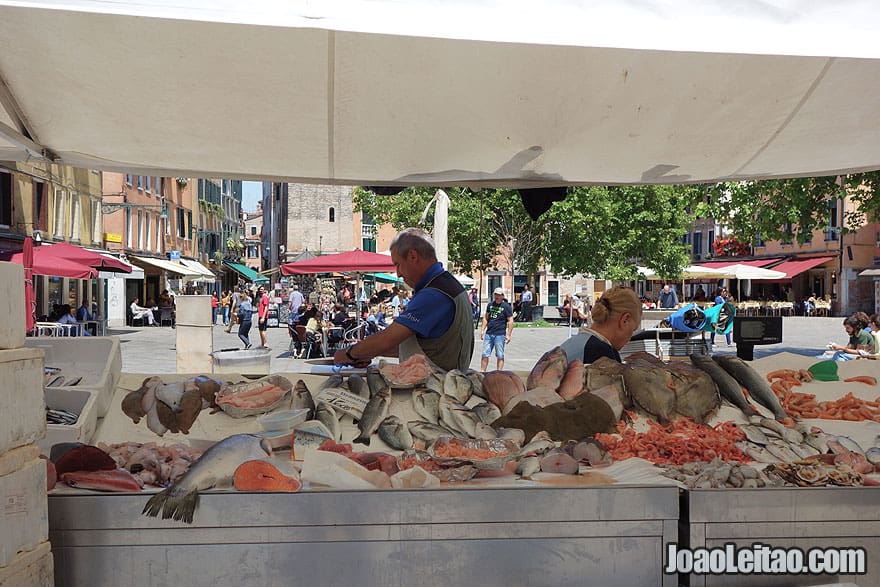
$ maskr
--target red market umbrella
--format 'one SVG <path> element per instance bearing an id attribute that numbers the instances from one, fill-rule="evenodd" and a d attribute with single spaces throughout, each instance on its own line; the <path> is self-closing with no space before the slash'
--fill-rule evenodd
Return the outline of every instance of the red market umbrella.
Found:
<path id="1" fill-rule="evenodd" d="M 310 259 L 281 265 L 281 271 L 283 275 L 289 275 L 340 272 L 395 272 L 396 268 L 390 256 L 358 250 L 341 253 L 321 256 Z"/>
<path id="2" fill-rule="evenodd" d="M 47 254 L 42 252 L 42 247 L 32 248 L 33 262 L 32 270 L 33 274 L 40 275 L 63 277 L 77 279 L 87 279 L 96 278 L 98 273 L 95 269 L 63 258 Z M 10 253 L 8 252 L 0 255 L 0 260 L 12 262 L 24 265 L 24 252 Z"/>
<path id="3" fill-rule="evenodd" d="M 30 333 L 33 329 L 35 325 L 35 318 L 36 304 L 34 287 L 33 282 L 33 251 L 34 249 L 32 237 L 26 237 L 24 243 L 22 254 L 23 258 L 25 297 L 26 319 L 26 332 Z"/>
<path id="4" fill-rule="evenodd" d="M 131 273 L 132 269 L 131 265 L 111 256 L 88 250 L 84 248 L 65 242 L 60 242 L 48 246 L 44 245 L 40 250 L 44 254 L 62 258 L 77 263 L 103 271 L 112 272 Z"/>

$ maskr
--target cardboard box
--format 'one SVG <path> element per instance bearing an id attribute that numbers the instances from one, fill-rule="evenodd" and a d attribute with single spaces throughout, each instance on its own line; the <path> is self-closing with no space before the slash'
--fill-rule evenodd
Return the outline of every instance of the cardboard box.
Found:
<path id="1" fill-rule="evenodd" d="M 48 587 L 54 584 L 54 564 L 50 543 L 44 542 L 34 549 L 20 554 L 8 565 L 0 568 L 0 587 Z"/>
<path id="2" fill-rule="evenodd" d="M 0 454 L 16 447 L 32 443 L 45 435 L 46 426 L 43 390 L 43 352 L 39 349 L 22 348 L 11 350 L 0 350 L 0 427 Z"/>
<path id="3" fill-rule="evenodd" d="M 83 337 L 29 338 L 25 343 L 26 347 L 43 349 L 45 353 L 45 366 L 60 369 L 58 375 L 69 381 L 81 377 L 80 382 L 76 386 L 60 385 L 58 389 L 71 389 L 92 391 L 96 396 L 98 417 L 104 417 L 109 409 L 121 372 L 122 361 L 120 343 L 118 337 Z"/>
<path id="4" fill-rule="evenodd" d="M 21 469 L 0 478 L 0 535 L 0 568 L 9 565 L 17 557 L 18 553 L 35 549 L 42 543 L 48 540 L 48 521 L 46 465 L 42 459 L 36 458 L 25 464 Z"/>
<path id="5" fill-rule="evenodd" d="M 72 388 L 67 389 L 51 388 L 45 388 L 45 404 L 47 408 L 68 410 L 79 414 L 78 421 L 74 425 L 46 424 L 46 436 L 36 442 L 44 455 L 49 455 L 53 444 L 65 442 L 80 442 L 86 444 L 90 443 L 95 433 L 98 415 L 97 402 L 97 395 L 93 392 Z"/>
<path id="6" fill-rule="evenodd" d="M 24 274 L 22 266 L 15 263 L 0 262 L 0 315 L 4 319 L 0 321 L 0 349 L 16 349 L 24 346 L 26 325 L 25 320 L 26 313 L 24 298 Z"/>

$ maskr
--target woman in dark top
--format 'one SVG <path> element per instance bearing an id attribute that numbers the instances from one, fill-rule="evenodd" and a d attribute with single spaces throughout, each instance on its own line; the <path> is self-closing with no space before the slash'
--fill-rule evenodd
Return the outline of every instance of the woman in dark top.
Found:
<path id="1" fill-rule="evenodd" d="M 632 289 L 615 286 L 603 293 L 592 307 L 592 325 L 562 344 L 570 363 L 574 359 L 581 358 L 586 365 L 593 363 L 601 357 L 607 357 L 622 363 L 619 352 L 640 326 L 642 309 L 640 300 Z"/>

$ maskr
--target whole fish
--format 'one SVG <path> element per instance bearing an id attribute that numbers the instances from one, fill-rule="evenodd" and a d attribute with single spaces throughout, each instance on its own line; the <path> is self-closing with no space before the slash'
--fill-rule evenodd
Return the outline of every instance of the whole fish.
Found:
<path id="1" fill-rule="evenodd" d="M 319 391 L 326 389 L 343 387 L 343 379 L 342 375 L 338 374 L 333 374 L 324 381 L 319 387 Z"/>
<path id="2" fill-rule="evenodd" d="M 469 437 L 476 438 L 477 434 L 476 430 L 478 425 L 485 425 L 479 418 L 479 417 L 463 404 L 454 401 L 452 413 L 456 423 L 456 429 L 460 430 Z M 493 438 L 496 438 L 493 431 Z"/>
<path id="3" fill-rule="evenodd" d="M 445 383 L 445 373 L 436 371 L 431 371 L 428 375 L 425 382 L 425 387 L 429 390 L 442 395 L 444 393 Z"/>
<path id="4" fill-rule="evenodd" d="M 792 428 L 788 428 L 784 426 L 778 421 L 767 418 L 762 418 L 760 424 L 762 427 L 775 431 L 784 441 L 791 443 L 802 443 L 804 439 L 803 435 L 797 430 Z"/>
<path id="5" fill-rule="evenodd" d="M 488 398 L 484 392 L 482 387 L 483 375 L 481 371 L 470 369 L 468 369 L 465 374 L 471 382 L 472 390 L 472 395 L 475 395 L 483 399 L 488 400 Z"/>
<path id="6" fill-rule="evenodd" d="M 475 429 L 474 438 L 482 440 L 493 440 L 497 438 L 497 434 L 495 430 L 490 426 L 482 422 L 477 422 Z"/>
<path id="7" fill-rule="evenodd" d="M 401 420 L 397 416 L 391 415 L 382 421 L 377 431 L 379 436 L 388 446 L 397 450 L 407 450 L 413 448 L 413 436 Z"/>
<path id="8" fill-rule="evenodd" d="M 830 437 L 826 434 L 822 433 L 810 433 L 805 436 L 805 443 L 819 451 L 820 454 L 824 454 L 829 451 L 827 442 Z"/>
<path id="9" fill-rule="evenodd" d="M 531 479 L 531 476 L 541 470 L 540 459 L 536 456 L 527 456 L 520 460 L 515 472 L 519 477 L 521 479 Z"/>
<path id="10" fill-rule="evenodd" d="M 390 385 L 388 381 L 378 368 L 374 366 L 367 367 L 366 378 L 370 394 L 370 398 L 374 397 L 378 394 L 387 392 L 390 396 Z"/>
<path id="11" fill-rule="evenodd" d="M 439 424 L 439 408 L 440 394 L 434 391 L 426 390 L 415 390 L 412 395 L 413 407 L 414 411 L 426 421 L 435 424 Z"/>
<path id="12" fill-rule="evenodd" d="M 358 422 L 358 427 L 360 434 L 352 441 L 361 444 L 370 445 L 370 438 L 377 430 L 382 422 L 388 415 L 391 398 L 391 391 L 386 381 L 386 388 L 377 392 L 369 401 L 364 409 L 363 415 Z"/>
<path id="13" fill-rule="evenodd" d="M 776 395 L 771 389 L 765 379 L 743 360 L 737 357 L 716 355 L 712 358 L 726 371 L 736 379 L 740 384 L 746 388 L 753 399 L 771 411 L 777 420 L 781 420 L 789 418 L 788 414 L 784 411 Z"/>
<path id="14" fill-rule="evenodd" d="M 429 446 L 438 440 L 439 438 L 451 436 L 449 432 L 440 426 L 428 422 L 418 421 L 407 422 L 407 427 L 412 436 L 423 441 Z"/>
<path id="15" fill-rule="evenodd" d="M 789 448 L 798 455 L 801 459 L 805 459 L 812 456 L 819 454 L 817 450 L 811 446 L 807 444 L 798 444 L 790 443 Z"/>
<path id="16" fill-rule="evenodd" d="M 364 378 L 357 374 L 350 374 L 347 380 L 348 386 L 350 391 L 366 399 L 370 399 L 370 390 L 367 382 Z"/>
<path id="17" fill-rule="evenodd" d="M 220 441 L 207 450 L 176 483 L 150 498 L 142 513 L 150 517 L 158 517 L 161 512 L 162 519 L 171 519 L 191 523 L 199 501 L 199 492 L 214 487 L 222 482 L 230 482 L 238 466 L 247 461 L 264 459 L 272 456 L 272 449 L 267 440 L 253 434 L 237 434 Z"/>
<path id="18" fill-rule="evenodd" d="M 457 369 L 452 369 L 446 373 L 444 379 L 443 390 L 445 394 L 451 396 L 458 402 L 464 404 L 470 399 L 472 392 L 472 387 L 471 380 L 461 371 Z"/>
<path id="19" fill-rule="evenodd" d="M 763 463 L 779 463 L 781 460 L 763 448 L 751 442 L 738 442 L 734 445 L 756 461 Z"/>
<path id="20" fill-rule="evenodd" d="M 334 441 L 339 441 L 341 438 L 341 428 L 339 424 L 339 418 L 334 408 L 325 402 L 320 402 L 315 411 L 315 419 L 323 424 L 331 434 Z"/>
<path id="21" fill-rule="evenodd" d="M 556 448 L 556 444 L 553 440 L 539 439 L 531 441 L 520 449 L 518 454 L 523 455 L 528 455 L 530 454 L 539 455 L 552 449 Z"/>
<path id="22" fill-rule="evenodd" d="M 312 420 L 315 416 L 316 406 L 312 395 L 305 382 L 300 379 L 295 383 L 291 397 L 291 410 L 304 409 L 308 410 L 306 420 Z"/>
<path id="23" fill-rule="evenodd" d="M 865 452 L 865 456 L 868 462 L 872 464 L 877 465 L 880 461 L 880 447 L 872 447 Z"/>
<path id="24" fill-rule="evenodd" d="M 726 399 L 743 412 L 746 416 L 759 415 L 759 412 L 752 406 L 748 402 L 742 390 L 742 386 L 726 371 L 717 363 L 707 356 L 691 354 L 690 357 L 692 364 L 703 371 L 708 374 L 715 383 L 722 397 Z"/>
<path id="25" fill-rule="evenodd" d="M 790 463 L 799 460 L 801 457 L 786 444 L 777 441 L 769 443 L 765 448 L 770 453 L 784 462 Z"/>
<path id="26" fill-rule="evenodd" d="M 741 425 L 739 427 L 745 434 L 748 441 L 764 446 L 768 444 L 770 440 L 760 427 L 752 425 Z"/>
<path id="27" fill-rule="evenodd" d="M 539 359 L 531 371 L 527 379 L 526 389 L 533 389 L 537 387 L 547 387 L 554 390 L 558 388 L 567 370 L 568 364 L 568 358 L 565 351 L 562 347 L 557 346 L 543 354 Z"/>
<path id="28" fill-rule="evenodd" d="M 484 402 L 473 406 L 472 410 L 479 418 L 483 423 L 492 425 L 490 424 L 502 416 L 501 411 L 497 406 L 488 402 Z"/>

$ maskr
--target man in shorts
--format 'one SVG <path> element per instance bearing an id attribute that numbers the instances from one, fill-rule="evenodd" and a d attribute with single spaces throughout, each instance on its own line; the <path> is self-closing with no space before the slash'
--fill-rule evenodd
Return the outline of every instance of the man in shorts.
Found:
<path id="1" fill-rule="evenodd" d="M 480 330 L 480 337 L 483 341 L 483 349 L 481 357 L 481 371 L 486 372 L 490 356 L 494 348 L 497 361 L 497 370 L 502 370 L 504 363 L 504 352 L 505 346 L 510 340 L 514 324 L 512 307 L 504 300 L 504 290 L 498 286 L 493 293 L 493 301 L 488 305 L 484 314 Z"/>

